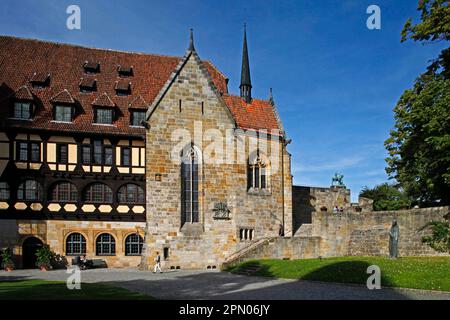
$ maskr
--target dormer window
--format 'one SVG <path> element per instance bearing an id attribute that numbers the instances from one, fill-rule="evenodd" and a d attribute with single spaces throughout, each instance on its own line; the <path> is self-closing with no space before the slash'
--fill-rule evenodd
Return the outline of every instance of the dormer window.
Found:
<path id="1" fill-rule="evenodd" d="M 128 77 L 133 76 L 133 66 L 129 65 L 119 65 L 118 68 L 118 73 L 120 77 Z"/>
<path id="2" fill-rule="evenodd" d="M 100 71 L 100 64 L 99 62 L 89 61 L 85 61 L 84 65 L 83 66 L 85 73 L 89 74 L 93 74 L 101 72 Z"/>
<path id="3" fill-rule="evenodd" d="M 111 108 L 95 108 L 95 123 L 100 124 L 105 124 L 112 125 L 113 123 L 114 114 L 114 110 Z"/>
<path id="4" fill-rule="evenodd" d="M 72 122 L 73 120 L 73 108 L 72 106 L 56 105 L 55 108 L 55 115 L 54 119 L 55 121 L 64 122 Z"/>
<path id="5" fill-rule="evenodd" d="M 132 110 L 131 113 L 131 125 L 134 126 L 143 126 L 143 121 L 145 121 L 146 113 L 146 111 L 144 110 Z"/>
<path id="6" fill-rule="evenodd" d="M 97 83 L 96 79 L 82 78 L 81 79 L 79 84 L 80 92 L 87 93 L 93 92 L 96 91 L 97 87 L 96 83 Z"/>
<path id="7" fill-rule="evenodd" d="M 50 82 L 50 73 L 40 72 L 41 73 L 35 72 L 32 77 L 31 76 L 30 82 L 34 88 L 39 88 L 37 89 L 43 88 L 48 86 Z"/>
<path id="8" fill-rule="evenodd" d="M 30 102 L 15 102 L 14 105 L 14 109 L 13 118 L 17 119 L 26 120 L 30 120 L 32 117 L 32 106 Z"/>
<path id="9" fill-rule="evenodd" d="M 130 94 L 131 92 L 131 83 L 127 81 L 123 80 L 121 81 L 117 81 L 115 85 L 116 94 L 119 96 L 125 96 Z"/>

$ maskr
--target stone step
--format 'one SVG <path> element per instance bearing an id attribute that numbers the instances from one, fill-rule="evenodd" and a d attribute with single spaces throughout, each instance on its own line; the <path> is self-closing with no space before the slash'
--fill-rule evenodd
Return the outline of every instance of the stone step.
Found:
<path id="1" fill-rule="evenodd" d="M 302 224 L 295 234 L 294 237 L 309 237 L 313 235 L 313 228 L 312 224 Z"/>

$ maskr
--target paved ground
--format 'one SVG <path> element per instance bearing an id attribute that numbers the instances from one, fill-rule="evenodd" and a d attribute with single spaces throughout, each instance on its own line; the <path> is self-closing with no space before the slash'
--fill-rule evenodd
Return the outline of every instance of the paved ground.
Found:
<path id="1" fill-rule="evenodd" d="M 160 299 L 219 299 L 234 300 L 257 299 L 265 300 L 288 299 L 431 299 L 441 299 L 450 300 L 450 293 L 417 290 L 399 289 L 393 289 L 369 290 L 363 286 L 345 285 L 292 280 L 274 279 L 236 275 L 225 272 L 213 271 L 176 271 L 159 274 L 144 271 L 111 269 L 99 269 L 82 271 L 82 282 L 91 283 L 105 283 L 144 293 Z M 41 272 L 37 270 L 17 270 L 9 273 L 0 270 L 0 281 L 27 279 L 66 280 L 68 275 L 65 270 L 57 270 L 49 272 Z"/>

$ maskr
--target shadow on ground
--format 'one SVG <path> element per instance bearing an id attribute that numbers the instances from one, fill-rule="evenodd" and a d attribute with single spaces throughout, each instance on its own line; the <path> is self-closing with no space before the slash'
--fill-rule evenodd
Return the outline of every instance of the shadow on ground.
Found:
<path id="1" fill-rule="evenodd" d="M 105 270 L 99 271 L 93 270 L 83 271 L 81 275 L 83 284 L 88 283 L 106 284 L 145 294 L 160 299 L 190 299 L 231 300 L 309 300 L 313 299 L 326 300 L 398 300 L 422 298 L 428 299 L 439 298 L 449 299 L 450 295 L 435 295 L 427 293 L 413 293 L 385 288 L 378 290 L 368 290 L 366 286 L 293 280 L 277 279 L 263 265 L 258 274 L 266 277 L 237 275 L 226 272 L 208 271 L 183 271 L 158 274 L 134 270 Z M 352 261 L 352 268 L 344 262 L 329 265 L 305 275 L 303 279 L 322 281 L 327 281 L 329 276 L 335 272 L 344 282 L 347 272 L 354 272 L 356 282 L 369 276 L 366 272 L 368 265 L 365 261 L 355 265 Z M 0 275 L 0 282 L 26 279 L 65 280 L 67 276 L 62 270 L 41 273 L 37 271 L 24 274 L 20 277 Z M 388 279 L 383 279 L 385 286 L 389 283 Z M 65 299 L 62 294 L 58 299 Z"/>

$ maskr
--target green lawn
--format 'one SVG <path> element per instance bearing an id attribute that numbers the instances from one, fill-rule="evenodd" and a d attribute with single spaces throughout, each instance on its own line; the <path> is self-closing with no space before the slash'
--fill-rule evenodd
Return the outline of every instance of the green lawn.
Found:
<path id="1" fill-rule="evenodd" d="M 382 286 L 410 288 L 447 291 L 450 291 L 450 257 L 404 257 L 396 260 L 380 257 L 343 257 L 339 258 L 314 259 L 294 260 L 257 260 L 245 262 L 237 266 L 229 268 L 228 271 L 235 272 L 246 266 L 258 265 L 261 269 L 253 275 L 271 277 L 345 283 L 365 284 L 369 276 L 366 272 L 368 266 L 373 265 L 378 265 L 381 270 Z"/>
<path id="2" fill-rule="evenodd" d="M 90 300 L 94 299 L 101 300 L 133 300 L 140 299 L 138 300 L 152 299 L 152 298 L 143 294 L 133 292 L 128 290 L 107 285 L 81 283 L 81 290 L 68 290 L 65 282 L 55 281 L 33 280 L 26 280 L 22 281 L 0 282 L 0 300 L 27 300 L 31 299 L 40 300 L 50 300 L 55 299 L 74 300 L 81 299 Z"/>

